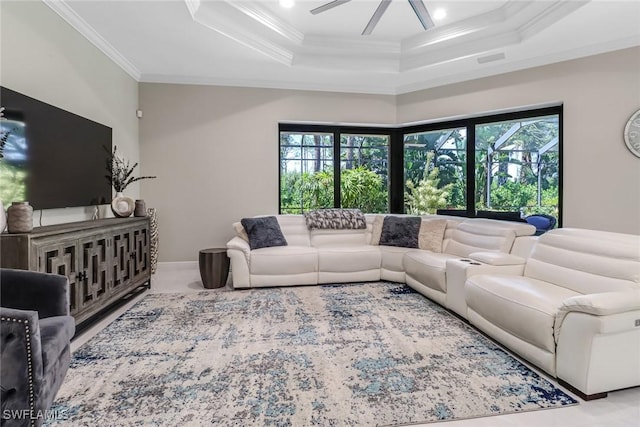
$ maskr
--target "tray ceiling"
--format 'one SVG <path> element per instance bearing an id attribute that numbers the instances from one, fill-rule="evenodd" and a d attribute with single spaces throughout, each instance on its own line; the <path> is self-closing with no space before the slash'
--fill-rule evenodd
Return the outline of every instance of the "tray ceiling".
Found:
<path id="1" fill-rule="evenodd" d="M 393 0 L 371 35 L 361 36 L 362 31 L 379 4 L 379 0 L 353 0 L 314 16 L 309 11 L 328 2 L 297 0 L 292 8 L 282 8 L 277 0 L 244 1 L 240 0 L 162 0 L 124 1 L 44 0 L 47 4 L 138 81 L 229 85 L 389 94 L 398 94 L 634 46 L 640 45 L 640 1 L 530 1 L 520 0 L 498 1 L 423 1 L 431 14 L 440 9 L 446 10 L 446 18 L 434 19 L 435 27 L 424 31 L 407 0 Z"/>

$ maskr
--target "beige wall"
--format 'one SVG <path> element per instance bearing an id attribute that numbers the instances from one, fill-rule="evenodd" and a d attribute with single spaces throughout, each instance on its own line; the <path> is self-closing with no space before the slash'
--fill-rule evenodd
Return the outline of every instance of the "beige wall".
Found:
<path id="1" fill-rule="evenodd" d="M 113 142 L 121 153 L 134 162 L 139 159 L 138 120 L 135 115 L 138 103 L 138 83 L 115 64 L 41 1 L 2 1 L 0 5 L 1 27 L 0 84 L 11 89 L 113 128 Z M 90 219 L 94 210 L 90 208 L 69 208 L 42 211 L 42 225 Z M 125 191 L 131 197 L 138 197 L 139 187 L 135 185 Z M 106 206 L 101 209 L 104 215 L 113 216 Z M 38 211 L 34 218 L 40 217 Z"/>
<path id="2" fill-rule="evenodd" d="M 563 141 L 564 145 L 564 183 L 563 188 L 564 226 L 588 228 L 640 234 L 640 159 L 631 154 L 623 142 L 623 129 L 628 119 L 640 106 L 640 47 L 620 51 L 448 86 L 401 95 L 397 100 L 397 122 L 405 122 L 467 114 L 559 101 L 564 105 Z"/>
<path id="3" fill-rule="evenodd" d="M 159 261 L 184 261 L 197 259 L 199 248 L 223 246 L 232 235 L 231 224 L 243 217 L 261 214 L 276 214 L 278 210 L 278 121 L 309 120 L 329 122 L 392 123 L 395 117 L 395 97 L 383 96 L 243 88 L 141 83 L 140 88 L 140 104 L 144 114 L 140 124 L 141 156 L 145 174 L 159 175 L 157 180 L 142 182 L 141 188 L 148 205 L 158 209 L 160 244 Z"/>

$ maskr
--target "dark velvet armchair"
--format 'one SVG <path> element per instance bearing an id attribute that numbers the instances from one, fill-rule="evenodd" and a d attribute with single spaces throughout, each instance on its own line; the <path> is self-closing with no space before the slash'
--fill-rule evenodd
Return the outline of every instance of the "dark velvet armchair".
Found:
<path id="1" fill-rule="evenodd" d="M 75 331 L 75 321 L 69 314 L 69 284 L 67 278 L 63 276 L 20 270 L 0 269 L 0 338 L 1 350 L 0 381 L 1 403 L 0 422 L 3 427 L 26 426 L 39 426 L 46 418 L 46 412 L 50 407 L 63 381 L 70 363 L 70 341 Z"/>

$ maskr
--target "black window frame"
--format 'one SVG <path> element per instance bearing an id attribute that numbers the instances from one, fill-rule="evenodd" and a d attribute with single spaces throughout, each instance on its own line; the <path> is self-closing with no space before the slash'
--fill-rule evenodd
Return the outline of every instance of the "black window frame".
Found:
<path id="1" fill-rule="evenodd" d="M 551 106 L 491 114 L 472 116 L 462 118 L 401 126 L 379 126 L 324 125 L 280 122 L 279 126 L 278 141 L 282 132 L 318 133 L 332 133 L 334 144 L 333 150 L 334 158 L 334 179 L 334 207 L 340 207 L 340 134 L 352 134 L 387 135 L 389 139 L 389 212 L 398 214 L 405 213 L 404 176 L 404 138 L 406 134 L 426 132 L 455 128 L 466 128 L 467 139 L 466 144 L 466 156 L 467 160 L 466 169 L 467 178 L 466 187 L 466 217 L 476 217 L 475 204 L 475 154 L 476 137 L 475 132 L 476 126 L 499 122 L 531 118 L 541 116 L 557 115 L 559 120 L 558 139 L 558 226 L 562 227 L 563 211 L 563 177 L 564 173 L 563 138 L 563 105 Z M 281 185 L 280 150 L 278 150 L 278 211 L 281 212 Z"/>
<path id="2" fill-rule="evenodd" d="M 340 172 L 341 172 L 340 151 L 341 150 L 340 137 L 343 134 L 360 134 L 388 136 L 390 141 L 389 148 L 389 170 L 388 177 L 390 186 L 392 179 L 391 170 L 392 134 L 393 128 L 381 127 L 350 126 L 346 125 L 321 125 L 313 124 L 307 125 L 303 124 L 279 123 L 278 142 L 280 148 L 280 136 L 282 132 L 295 133 L 321 133 L 333 135 L 333 145 L 334 199 L 333 208 L 339 208 L 341 203 Z M 282 213 L 281 196 L 281 186 L 282 180 L 280 164 L 281 160 L 280 155 L 281 151 L 279 148 L 278 153 L 278 212 Z M 392 192 L 389 188 L 389 199 L 390 201 Z M 389 207 L 391 213 L 391 203 Z"/>

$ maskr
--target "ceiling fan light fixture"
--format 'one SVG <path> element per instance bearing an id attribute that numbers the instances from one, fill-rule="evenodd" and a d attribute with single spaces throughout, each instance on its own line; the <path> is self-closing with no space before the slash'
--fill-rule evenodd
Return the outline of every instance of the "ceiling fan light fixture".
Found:
<path id="1" fill-rule="evenodd" d="M 446 9 L 442 8 L 439 8 L 435 10 L 433 14 L 433 19 L 436 20 L 441 20 L 445 18 L 446 18 L 447 14 Z"/>
<path id="2" fill-rule="evenodd" d="M 279 3 L 281 7 L 289 9 L 290 8 L 294 7 L 295 3 L 295 0 L 279 0 Z"/>

